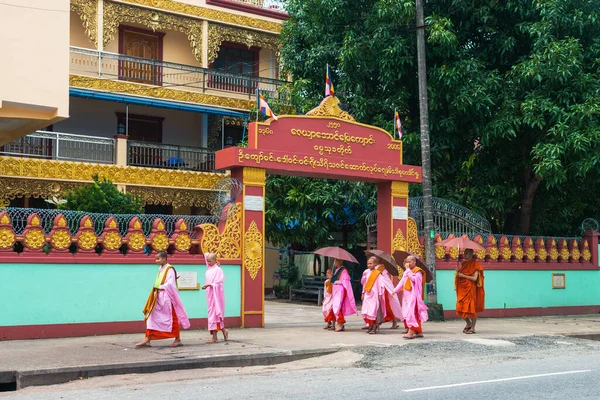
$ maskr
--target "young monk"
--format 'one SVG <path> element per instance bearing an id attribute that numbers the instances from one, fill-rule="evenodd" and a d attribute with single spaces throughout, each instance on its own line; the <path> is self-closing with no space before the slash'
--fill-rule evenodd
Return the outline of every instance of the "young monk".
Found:
<path id="1" fill-rule="evenodd" d="M 385 290 L 381 273 L 382 272 L 375 268 L 377 261 L 377 257 L 370 257 L 367 262 L 367 267 L 369 271 L 366 277 L 366 281 L 363 287 L 362 296 L 361 295 L 362 303 L 361 312 L 363 319 L 369 326 L 367 333 L 372 334 L 376 334 L 379 325 L 382 321 L 381 309 L 380 308 L 383 294 Z"/>
<path id="2" fill-rule="evenodd" d="M 146 324 L 147 328 L 145 338 L 143 341 L 136 344 L 136 348 L 147 347 L 151 347 L 151 340 L 156 340 L 174 338 L 174 342 L 170 346 L 177 347 L 182 345 L 180 337 L 180 327 L 186 329 L 190 327 L 190 323 L 178 293 L 176 273 L 174 267 L 167 262 L 167 255 L 163 250 L 155 256 L 155 261 L 159 268 L 155 282 L 149 297 L 143 311 L 145 315 Z"/>
<path id="3" fill-rule="evenodd" d="M 223 284 L 225 277 L 219 263 L 218 263 L 216 254 L 212 253 L 206 253 L 205 257 L 207 264 L 207 269 L 205 275 L 205 283 L 202 287 L 202 290 L 206 290 L 208 314 L 208 329 L 212 337 L 205 343 L 215 343 L 218 341 L 217 332 L 222 331 L 225 342 L 228 340 L 228 331 L 225 327 L 224 322 L 225 298 Z"/>
<path id="4" fill-rule="evenodd" d="M 455 288 L 457 297 L 456 308 L 456 314 L 465 320 L 466 325 L 462 333 L 469 334 L 476 334 L 475 327 L 477 319 L 477 313 L 483 311 L 485 302 L 484 279 L 483 269 L 480 263 L 473 259 L 473 249 L 465 249 L 464 254 L 465 260 L 457 270 L 455 278 Z"/>
<path id="5" fill-rule="evenodd" d="M 406 339 L 423 338 L 422 327 L 422 322 L 428 321 L 428 307 L 423 303 L 425 292 L 425 272 L 416 266 L 416 258 L 413 256 L 408 256 L 405 261 L 404 266 L 404 272 L 402 278 L 395 289 L 396 293 L 402 292 L 402 311 L 404 319 L 404 324 L 406 329 L 406 333 L 403 337 Z"/>
<path id="6" fill-rule="evenodd" d="M 349 273 L 343 265 L 343 260 L 339 259 L 335 259 L 334 264 L 334 271 L 331 280 L 332 286 L 332 307 L 325 321 L 328 322 L 333 322 L 334 330 L 337 332 L 345 331 L 345 317 L 354 314 L 357 312 Z"/>
<path id="7" fill-rule="evenodd" d="M 383 322 L 392 322 L 392 325 L 390 329 L 398 329 L 398 320 L 402 321 L 401 306 L 400 301 L 397 294 L 396 294 L 394 286 L 389 274 L 385 267 L 382 263 L 380 258 L 376 256 L 376 269 L 379 270 L 382 276 L 382 282 L 385 289 L 382 296 L 381 306 L 383 314 Z"/>
<path id="8" fill-rule="evenodd" d="M 360 283 L 363 288 L 366 282 L 367 278 L 367 277 L 370 272 L 370 271 L 367 267 L 363 272 Z M 364 322 L 364 326 L 361 328 L 364 330 L 368 330 L 369 328 L 369 326 L 367 322 Z"/>
<path id="9" fill-rule="evenodd" d="M 331 282 L 331 279 L 333 275 L 333 271 L 329 267 L 326 271 L 326 275 L 327 279 L 324 284 L 324 292 L 322 306 L 322 312 L 325 320 L 327 321 L 327 317 L 332 309 L 332 303 L 333 299 L 332 292 L 333 286 Z M 324 328 L 324 329 L 333 330 L 333 322 L 330 320 Z"/>

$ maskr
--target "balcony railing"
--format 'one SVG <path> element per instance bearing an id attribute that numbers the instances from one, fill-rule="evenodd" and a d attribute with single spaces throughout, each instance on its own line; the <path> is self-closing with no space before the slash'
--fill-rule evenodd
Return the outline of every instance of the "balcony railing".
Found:
<path id="1" fill-rule="evenodd" d="M 0 147 L 0 154 L 6 155 L 53 159 L 56 160 L 65 160 L 98 163 L 114 163 L 115 149 L 115 140 L 111 138 L 106 138 L 55 132 L 43 131 L 37 131 L 8 144 Z"/>
<path id="2" fill-rule="evenodd" d="M 178 169 L 210 172 L 214 171 L 215 161 L 215 153 L 205 149 L 174 145 L 145 142 L 128 140 L 128 165 L 135 166 L 159 168 Z"/>
<path id="3" fill-rule="evenodd" d="M 174 63 L 93 50 L 75 47 L 70 47 L 70 69 L 71 73 L 107 79 L 114 79 L 200 92 L 215 91 L 244 94 L 251 98 L 255 95 L 257 89 L 275 99 L 279 99 L 279 88 L 286 83 L 285 81 L 248 75 L 227 73 L 222 71 Z"/>

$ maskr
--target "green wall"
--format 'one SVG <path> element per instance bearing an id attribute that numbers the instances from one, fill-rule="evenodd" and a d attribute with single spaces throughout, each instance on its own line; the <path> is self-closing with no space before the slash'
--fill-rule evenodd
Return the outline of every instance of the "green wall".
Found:
<path id="1" fill-rule="evenodd" d="M 530 270 L 489 270 L 485 272 L 485 290 L 486 294 L 485 303 L 486 309 L 581 306 L 600 305 L 600 270 L 553 271 L 549 270 L 540 271 Z M 454 270 L 438 270 L 436 275 L 438 291 L 438 300 L 443 306 L 444 310 L 455 310 L 456 300 L 456 294 L 454 288 Z M 553 273 L 565 274 L 566 289 L 552 289 L 552 277 Z"/>
<path id="2" fill-rule="evenodd" d="M 0 263 L 0 291 L 5 304 L 0 315 L 0 326 L 130 321 L 143 320 L 142 310 L 155 280 L 158 266 L 149 264 L 34 264 Z M 226 278 L 224 287 L 226 296 L 225 316 L 240 316 L 241 302 L 241 273 L 239 265 L 222 265 Z M 205 291 L 199 290 L 179 291 L 189 318 L 207 318 Z M 205 265 L 174 265 L 178 272 L 197 272 L 199 285 L 204 283 Z"/>

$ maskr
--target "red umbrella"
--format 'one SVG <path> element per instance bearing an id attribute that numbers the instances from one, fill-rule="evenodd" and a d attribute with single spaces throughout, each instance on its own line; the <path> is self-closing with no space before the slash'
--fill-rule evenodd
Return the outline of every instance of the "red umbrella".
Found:
<path id="1" fill-rule="evenodd" d="M 357 259 L 351 254 L 347 251 L 339 247 L 324 247 L 314 251 L 314 254 L 317 254 L 325 256 L 343 260 L 358 264 Z"/>
<path id="2" fill-rule="evenodd" d="M 474 241 L 469 239 L 467 235 L 462 235 L 461 237 L 448 239 L 443 240 L 435 244 L 435 246 L 442 246 L 450 248 L 458 247 L 460 249 L 471 249 L 476 251 L 479 250 L 486 250 L 483 246 L 478 243 Z"/>
<path id="3" fill-rule="evenodd" d="M 409 256 L 414 256 L 416 260 L 416 265 L 420 268 L 424 270 L 426 274 L 426 282 L 428 283 L 434 278 L 430 270 L 423 260 L 418 256 L 416 254 L 404 251 L 398 250 L 394 252 L 393 256 L 400 267 L 404 270 L 404 260 Z"/>
<path id="4" fill-rule="evenodd" d="M 398 276 L 398 270 L 396 262 L 388 253 L 382 250 L 373 249 L 371 250 L 366 250 L 365 253 L 368 256 L 375 256 L 379 258 L 387 271 L 394 276 Z"/>

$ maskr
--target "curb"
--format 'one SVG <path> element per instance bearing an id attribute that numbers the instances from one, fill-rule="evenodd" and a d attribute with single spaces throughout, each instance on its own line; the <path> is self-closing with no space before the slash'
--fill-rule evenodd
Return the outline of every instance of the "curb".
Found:
<path id="1" fill-rule="evenodd" d="M 82 379 L 112 375 L 150 373 L 178 370 L 227 367 L 242 367 L 262 365 L 272 365 L 331 354 L 337 352 L 339 348 L 328 348 L 326 349 L 318 349 L 276 352 L 242 355 L 232 355 L 208 357 L 203 359 L 195 358 L 149 362 L 140 362 L 124 364 L 116 364 L 85 366 L 23 371 L 17 371 L 15 375 L 17 390 L 32 386 L 40 386 L 57 384 Z M 12 373 L 8 371 L 7 375 Z"/>

